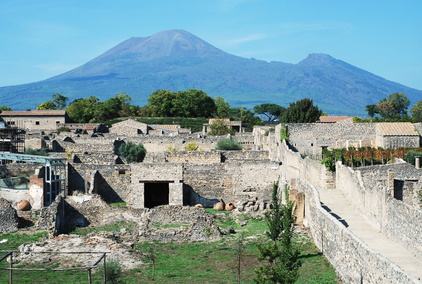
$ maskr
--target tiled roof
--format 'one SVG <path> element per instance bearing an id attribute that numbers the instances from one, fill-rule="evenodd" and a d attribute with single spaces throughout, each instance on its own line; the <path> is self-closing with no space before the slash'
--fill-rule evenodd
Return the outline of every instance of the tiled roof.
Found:
<path id="1" fill-rule="evenodd" d="M 178 125 L 147 125 L 150 127 L 156 129 L 168 131 L 177 131 L 180 126 Z"/>
<path id="2" fill-rule="evenodd" d="M 324 123 L 333 123 L 346 119 L 347 119 L 352 117 L 346 116 L 320 116 L 319 121 L 319 122 Z"/>
<path id="3" fill-rule="evenodd" d="M 3 111 L 0 115 L 3 116 L 49 116 L 63 116 L 67 113 L 66 112 L 65 110 L 31 110 L 29 111 Z"/>
<path id="4" fill-rule="evenodd" d="M 377 123 L 377 127 L 378 127 L 382 135 L 387 136 L 417 136 L 419 135 L 415 129 L 415 127 L 409 122 L 385 122 L 383 123 Z"/>

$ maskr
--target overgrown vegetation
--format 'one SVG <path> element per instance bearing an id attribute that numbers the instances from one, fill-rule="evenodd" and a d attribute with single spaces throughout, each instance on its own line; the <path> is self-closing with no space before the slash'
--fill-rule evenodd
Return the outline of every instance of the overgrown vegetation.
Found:
<path id="1" fill-rule="evenodd" d="M 119 259 L 111 257 L 106 259 L 105 270 L 106 279 L 107 283 L 114 284 L 121 284 L 126 283 L 122 278 L 123 274 L 122 273 L 122 265 Z M 102 262 L 100 266 L 98 268 L 97 274 L 100 276 L 104 277 L 104 262 Z"/>
<path id="2" fill-rule="evenodd" d="M 121 145 L 118 150 L 119 154 L 126 159 L 128 163 L 137 162 L 142 162 L 145 157 L 147 152 L 142 143 L 136 144 L 130 141 L 126 143 Z"/>
<path id="3" fill-rule="evenodd" d="M 48 154 L 45 149 L 36 149 L 28 148 L 26 149 L 25 150 L 25 154 L 30 155 L 44 156 L 48 156 Z"/>
<path id="4" fill-rule="evenodd" d="M 210 126 L 211 131 L 207 133 L 210 135 L 215 136 L 220 136 L 228 134 L 234 135 L 235 133 L 235 131 L 226 125 L 225 120 L 221 119 L 215 119 Z"/>
<path id="5" fill-rule="evenodd" d="M 281 141 L 286 140 L 284 141 L 288 142 L 289 136 L 289 132 L 287 128 L 287 126 L 283 125 L 281 125 L 280 128 L 280 139 Z"/>
<path id="6" fill-rule="evenodd" d="M 184 150 L 187 151 L 195 151 L 199 149 L 199 146 L 194 142 L 190 142 L 185 146 Z"/>
<path id="7" fill-rule="evenodd" d="M 322 153 L 323 157 L 321 163 L 330 171 L 335 172 L 335 162 L 340 161 L 347 166 L 354 167 L 368 166 L 372 165 L 387 164 L 396 158 L 405 159 L 409 164 L 414 164 L 414 156 L 421 155 L 422 157 L 422 148 L 412 149 L 414 148 L 405 148 L 389 149 L 365 147 L 359 148 L 349 147 L 348 149 L 344 148 L 340 149 L 332 149 L 334 150 L 323 149 Z"/>
<path id="8" fill-rule="evenodd" d="M 217 143 L 216 150 L 242 150 L 242 146 L 237 140 L 229 138 L 224 138 L 226 139 L 222 139 Z"/>
<path id="9" fill-rule="evenodd" d="M 299 276 L 299 269 L 302 264 L 299 258 L 300 253 L 293 241 L 294 218 L 293 213 L 293 209 L 294 203 L 289 200 L 289 187 L 285 184 L 284 189 L 285 203 L 283 206 L 280 192 L 278 182 L 273 183 L 272 200 L 272 207 L 270 211 L 266 212 L 265 217 L 267 221 L 269 230 L 267 234 L 269 241 L 258 246 L 259 252 L 259 260 L 266 262 L 255 270 L 256 276 L 254 279 L 255 283 L 295 283 Z"/>
<path id="10" fill-rule="evenodd" d="M 56 131 L 58 135 L 64 132 L 70 132 L 70 129 L 67 127 L 58 127 Z"/>

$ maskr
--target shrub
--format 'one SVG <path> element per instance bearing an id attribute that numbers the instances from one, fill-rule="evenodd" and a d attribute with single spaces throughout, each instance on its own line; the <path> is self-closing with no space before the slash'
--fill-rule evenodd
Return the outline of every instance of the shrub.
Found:
<path id="1" fill-rule="evenodd" d="M 218 150 L 242 150 L 242 145 L 236 140 L 230 138 L 226 138 L 219 141 L 216 148 Z"/>
<path id="2" fill-rule="evenodd" d="M 25 150 L 25 154 L 30 155 L 44 156 L 48 156 L 48 153 L 44 150 L 46 149 L 36 149 L 28 148 Z"/>
<path id="3" fill-rule="evenodd" d="M 142 162 L 145 157 L 147 152 L 142 143 L 138 144 L 136 144 L 132 142 L 128 142 L 120 146 L 118 151 L 120 155 L 126 159 L 128 163 L 137 162 Z"/>
<path id="4" fill-rule="evenodd" d="M 417 152 L 413 150 L 409 150 L 406 155 L 405 158 L 406 162 L 410 164 L 415 165 L 415 156 L 422 156 L 422 153 L 421 152 Z"/>
<path id="5" fill-rule="evenodd" d="M 111 258 L 107 258 L 106 265 L 106 277 L 107 283 L 117 284 L 124 283 L 126 282 L 122 279 L 120 279 L 122 275 L 122 267 L 121 263 L 118 259 L 109 257 Z M 99 266 L 98 272 L 100 275 L 104 275 L 104 263 L 101 263 L 103 264 Z"/>
<path id="6" fill-rule="evenodd" d="M 286 126 L 284 125 L 282 125 L 280 129 L 280 139 L 281 141 L 286 140 L 286 142 L 288 142 L 289 134 L 289 132 Z"/>
<path id="7" fill-rule="evenodd" d="M 59 134 L 63 132 L 70 132 L 70 129 L 67 127 L 61 127 L 56 130 L 57 134 Z"/>
<path id="8" fill-rule="evenodd" d="M 187 151 L 194 151 L 198 150 L 199 146 L 196 146 L 198 145 L 194 142 L 190 142 L 185 146 L 184 150 Z"/>

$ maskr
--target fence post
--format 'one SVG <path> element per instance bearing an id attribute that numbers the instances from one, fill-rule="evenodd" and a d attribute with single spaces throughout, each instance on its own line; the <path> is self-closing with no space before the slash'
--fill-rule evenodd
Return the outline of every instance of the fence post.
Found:
<path id="1" fill-rule="evenodd" d="M 91 269 L 88 269 L 88 283 L 91 284 L 92 283 L 91 278 Z"/>
<path id="2" fill-rule="evenodd" d="M 107 282 L 107 276 L 106 261 L 106 253 L 104 256 L 104 283 L 106 284 Z"/>
<path id="3" fill-rule="evenodd" d="M 10 260 L 9 269 L 10 267 L 9 276 L 9 284 L 12 284 L 13 280 L 13 269 L 12 271 L 13 263 L 13 252 L 11 252 L 10 256 Z"/>

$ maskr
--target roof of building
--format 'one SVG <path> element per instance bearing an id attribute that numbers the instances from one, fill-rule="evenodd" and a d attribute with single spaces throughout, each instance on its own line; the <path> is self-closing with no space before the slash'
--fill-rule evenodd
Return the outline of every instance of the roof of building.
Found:
<path id="1" fill-rule="evenodd" d="M 66 111 L 64 110 L 30 110 L 28 111 L 3 111 L 0 115 L 4 117 L 5 116 L 64 116 L 66 115 Z"/>
<path id="2" fill-rule="evenodd" d="M 345 116 L 320 116 L 319 121 L 317 122 L 326 123 L 333 123 L 346 119 L 352 118 L 353 117 Z"/>
<path id="3" fill-rule="evenodd" d="M 179 131 L 177 130 L 181 127 L 178 125 L 147 125 L 151 128 L 162 130 L 169 131 Z"/>
<path id="4" fill-rule="evenodd" d="M 419 136 L 418 132 L 416 131 L 414 126 L 409 122 L 385 122 L 381 123 L 376 124 L 379 129 L 384 136 Z"/>

